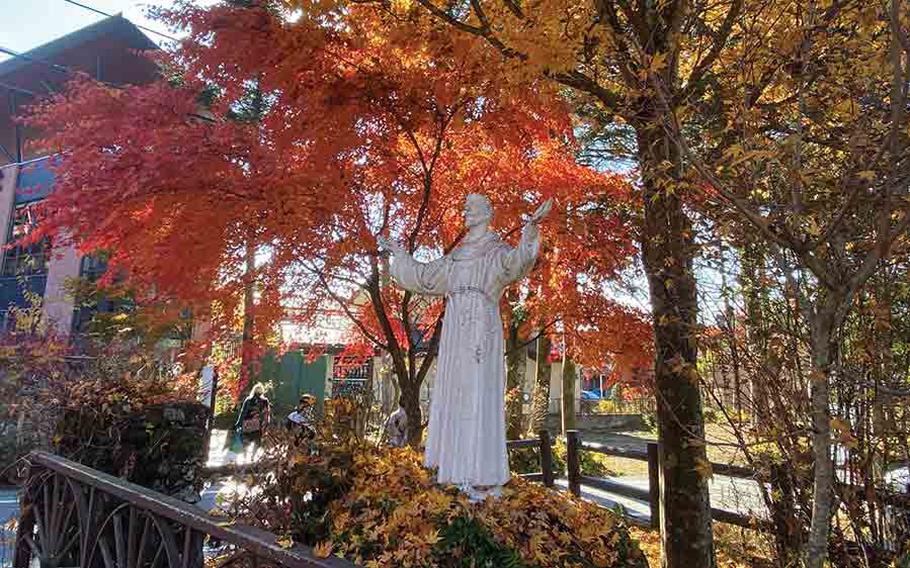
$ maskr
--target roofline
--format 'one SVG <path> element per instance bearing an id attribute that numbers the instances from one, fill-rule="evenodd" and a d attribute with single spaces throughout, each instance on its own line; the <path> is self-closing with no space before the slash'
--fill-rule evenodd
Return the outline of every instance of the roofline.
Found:
<path id="1" fill-rule="evenodd" d="M 0 77 L 4 77 L 32 64 L 50 63 L 47 60 L 64 52 L 82 45 L 103 36 L 107 33 L 126 30 L 134 35 L 134 38 L 124 37 L 134 49 L 143 50 L 156 50 L 160 47 L 150 39 L 137 26 L 119 14 L 101 20 L 44 44 L 0 63 Z M 118 30 L 118 26 L 128 26 Z"/>

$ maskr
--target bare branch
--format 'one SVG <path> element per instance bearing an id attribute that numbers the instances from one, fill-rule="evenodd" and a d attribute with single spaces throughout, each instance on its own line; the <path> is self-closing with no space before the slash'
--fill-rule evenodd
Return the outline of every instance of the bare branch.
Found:
<path id="1" fill-rule="evenodd" d="M 674 104 L 679 104 L 695 93 L 704 75 L 713 65 L 726 45 L 734 25 L 739 18 L 743 5 L 743 0 L 734 0 L 733 4 L 728 11 L 720 27 L 715 34 L 710 51 L 695 67 L 690 74 L 685 86 L 676 98 Z"/>
<path id="2" fill-rule="evenodd" d="M 362 322 L 351 310 L 346 299 L 342 298 L 332 290 L 323 272 L 314 267 L 307 267 L 319 280 L 322 287 L 331 298 L 339 305 L 346 315 L 358 328 L 363 335 L 373 343 L 381 348 L 388 350 L 388 345 L 382 342 L 367 329 Z"/>

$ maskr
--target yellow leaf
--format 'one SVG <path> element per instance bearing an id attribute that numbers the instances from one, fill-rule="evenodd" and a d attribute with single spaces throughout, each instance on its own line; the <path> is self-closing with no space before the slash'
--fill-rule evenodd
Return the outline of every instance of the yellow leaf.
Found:
<path id="1" fill-rule="evenodd" d="M 432 546 L 436 545 L 440 541 L 440 537 L 438 529 L 430 532 L 423 540 L 425 545 Z"/>
<path id="2" fill-rule="evenodd" d="M 289 535 L 285 535 L 278 538 L 275 542 L 282 548 L 288 549 L 292 547 L 294 543 L 293 539 Z"/>
<path id="3" fill-rule="evenodd" d="M 649 73 L 657 73 L 666 65 L 667 53 L 656 53 L 651 59 L 649 66 Z"/>
<path id="4" fill-rule="evenodd" d="M 869 182 L 873 181 L 876 177 L 876 172 L 869 170 L 865 170 L 857 173 L 857 177 L 864 180 Z"/>
<path id="5" fill-rule="evenodd" d="M 711 479 L 713 476 L 713 469 L 712 464 L 708 461 L 701 458 L 696 459 L 696 464 L 694 468 L 696 472 L 698 472 L 701 477 L 707 479 Z"/>
<path id="6" fill-rule="evenodd" d="M 333 548 L 333 543 L 327 540 L 319 543 L 314 547 L 313 552 L 314 556 L 318 558 L 326 558 L 330 556 L 332 552 Z"/>

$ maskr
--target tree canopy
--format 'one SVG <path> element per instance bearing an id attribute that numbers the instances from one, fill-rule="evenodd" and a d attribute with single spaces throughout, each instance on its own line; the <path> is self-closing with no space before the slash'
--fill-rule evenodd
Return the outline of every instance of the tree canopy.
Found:
<path id="1" fill-rule="evenodd" d="M 439 254 L 461 238 L 461 203 L 469 191 L 489 194 L 496 211 L 493 227 L 514 241 L 520 218 L 544 199 L 555 196 L 558 206 L 543 229 L 546 246 L 540 268 L 523 287 L 536 326 L 548 318 L 564 318 L 583 336 L 601 336 L 614 326 L 644 328 L 641 316 L 606 299 L 603 285 L 628 264 L 636 251 L 630 215 L 635 203 L 627 180 L 580 165 L 569 107 L 558 102 L 548 81 L 507 81 L 506 62 L 473 38 L 451 36 L 430 17 L 412 11 L 408 16 L 353 6 L 343 11 L 307 13 L 295 19 L 273 6 L 226 4 L 204 9 L 185 3 L 157 15 L 190 33 L 174 52 L 159 56 L 163 77 L 154 84 L 117 89 L 82 78 L 36 109 L 29 122 L 48 134 L 42 144 L 60 155 L 55 192 L 47 201 L 42 233 L 73 239 L 83 251 L 109 250 L 111 270 L 145 291 L 147 301 L 176 298 L 214 319 L 214 335 L 235 331 L 246 291 L 253 286 L 252 339 L 264 343 L 282 318 L 311 326 L 328 308 L 349 317 L 361 341 L 391 353 L 401 386 L 416 392 L 433 357 L 417 357 L 419 344 L 434 341 L 442 306 L 421 303 L 389 286 L 374 238 L 383 233 L 400 239 L 419 257 Z M 582 342 L 588 362 L 599 363 L 639 338 L 638 352 L 647 352 L 647 337 L 640 333 L 619 341 Z"/>

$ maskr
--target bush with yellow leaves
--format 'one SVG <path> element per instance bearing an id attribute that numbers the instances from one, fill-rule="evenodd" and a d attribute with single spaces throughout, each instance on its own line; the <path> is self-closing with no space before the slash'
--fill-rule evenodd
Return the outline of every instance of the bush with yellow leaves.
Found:
<path id="1" fill-rule="evenodd" d="M 315 440 L 302 440 L 293 433 L 269 432 L 261 468 L 249 473 L 246 485 L 255 489 L 237 497 L 228 513 L 238 520 L 260 526 L 280 536 L 279 544 L 290 546 L 294 541 L 314 547 L 317 556 L 338 555 L 365 567 L 478 568 L 647 567 L 647 561 L 620 518 L 608 510 L 515 477 L 504 489 L 501 498 L 472 504 L 456 487 L 435 485 L 432 472 L 422 466 L 420 454 L 408 448 L 378 448 L 359 437 L 349 418 L 354 410 L 343 400 L 329 401 Z"/>
<path id="2" fill-rule="evenodd" d="M 370 568 L 387 566 L 418 567 L 492 566 L 497 567 L 629 567 L 648 566 L 643 555 L 618 517 L 597 506 L 516 478 L 504 488 L 502 497 L 474 504 L 454 487 L 441 487 L 433 483 L 430 472 L 422 467 L 419 454 L 408 449 L 362 451 L 355 458 L 353 485 L 345 496 L 330 507 L 332 519 L 331 540 L 318 546 L 322 553 L 337 553 Z"/>

